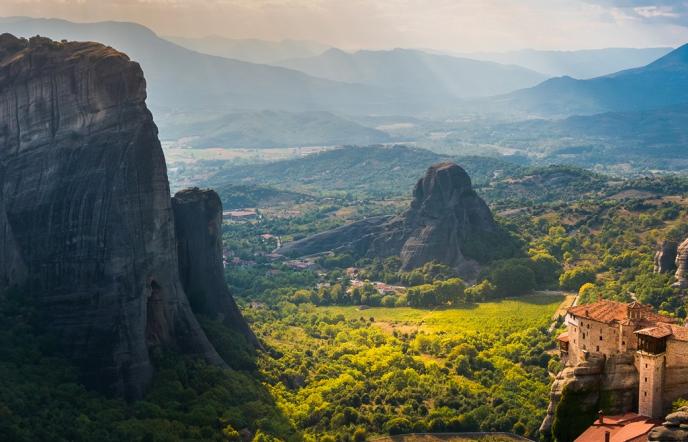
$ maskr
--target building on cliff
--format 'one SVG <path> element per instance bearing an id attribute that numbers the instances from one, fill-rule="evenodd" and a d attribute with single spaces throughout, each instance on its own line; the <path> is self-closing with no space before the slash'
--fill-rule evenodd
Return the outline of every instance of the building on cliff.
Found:
<path id="1" fill-rule="evenodd" d="M 633 387 L 637 393 L 637 401 L 633 401 L 633 405 L 637 404 L 637 412 L 641 415 L 654 418 L 662 417 L 670 407 L 673 401 L 688 394 L 688 328 L 678 325 L 678 319 L 654 313 L 651 307 L 635 302 L 629 304 L 606 300 L 591 304 L 575 306 L 568 309 L 566 319 L 567 331 L 557 338 L 562 359 L 568 367 L 580 367 L 593 357 L 609 360 L 628 357 L 637 372 L 638 383 Z"/>

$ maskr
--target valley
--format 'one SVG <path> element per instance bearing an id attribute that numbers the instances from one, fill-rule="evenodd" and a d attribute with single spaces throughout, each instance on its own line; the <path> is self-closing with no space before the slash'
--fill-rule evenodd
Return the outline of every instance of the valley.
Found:
<path id="1" fill-rule="evenodd" d="M 3 3 L 0 20 L 0 324 L 0 442 L 188 442 L 510 442 L 633 442 L 688 441 L 688 327 L 688 64 L 688 8 L 667 2 L 505 2 L 476 6 L 470 2 L 294 2 L 125 1 L 65 0 Z"/>

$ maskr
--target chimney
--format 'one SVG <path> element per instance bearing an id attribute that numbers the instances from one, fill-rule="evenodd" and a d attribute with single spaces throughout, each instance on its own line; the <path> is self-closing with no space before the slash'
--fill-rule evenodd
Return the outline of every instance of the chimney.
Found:
<path id="1" fill-rule="evenodd" d="M 603 410 L 599 410 L 598 412 L 599 418 L 599 424 L 602 425 L 604 424 L 604 414 Z"/>
<path id="2" fill-rule="evenodd" d="M 607 431 L 605 433 L 605 442 L 610 442 L 610 433 L 611 432 Z"/>

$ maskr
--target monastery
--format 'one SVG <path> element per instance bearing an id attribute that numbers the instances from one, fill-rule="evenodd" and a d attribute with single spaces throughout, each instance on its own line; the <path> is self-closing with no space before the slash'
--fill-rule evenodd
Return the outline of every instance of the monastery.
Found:
<path id="1" fill-rule="evenodd" d="M 568 309 L 565 319 L 567 330 L 557 338 L 562 359 L 567 365 L 575 366 L 577 362 L 587 359 L 590 353 L 602 354 L 606 357 L 624 353 L 633 353 L 635 367 L 639 375 L 638 400 L 638 414 L 652 418 L 662 418 L 670 408 L 673 401 L 688 394 L 688 327 L 680 326 L 677 319 L 655 313 L 650 306 L 634 302 L 629 304 L 606 300 L 591 304 L 574 306 Z"/>

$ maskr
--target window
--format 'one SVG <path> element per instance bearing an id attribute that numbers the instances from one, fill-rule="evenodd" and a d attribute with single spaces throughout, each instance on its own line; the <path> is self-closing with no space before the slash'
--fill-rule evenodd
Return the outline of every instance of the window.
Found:
<path id="1" fill-rule="evenodd" d="M 583 333 L 582 336 L 583 339 L 585 339 L 585 333 Z"/>
<path id="2" fill-rule="evenodd" d="M 644 380 L 647 384 L 647 377 L 645 377 Z"/>
<path id="3" fill-rule="evenodd" d="M 646 397 L 647 396 L 647 392 L 644 392 L 644 396 Z"/>
<path id="4" fill-rule="evenodd" d="M 601 337 L 600 335 L 599 340 L 602 341 L 603 339 L 602 335 Z"/>
<path id="5" fill-rule="evenodd" d="M 600 347 L 598 346 L 596 346 L 596 351 L 599 352 L 600 351 Z"/>
<path id="6" fill-rule="evenodd" d="M 648 364 L 645 364 L 645 368 L 647 369 L 648 368 Z"/>
<path id="7" fill-rule="evenodd" d="M 622 341 L 622 345 L 625 345 L 625 341 Z"/>

